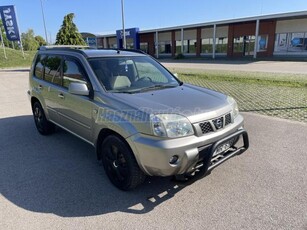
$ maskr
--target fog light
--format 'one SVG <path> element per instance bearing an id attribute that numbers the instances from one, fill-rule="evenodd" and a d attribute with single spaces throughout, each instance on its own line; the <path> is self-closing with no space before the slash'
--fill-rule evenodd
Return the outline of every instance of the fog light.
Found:
<path id="1" fill-rule="evenodd" d="M 178 161 L 179 157 L 176 155 L 175 155 L 171 157 L 169 161 L 170 164 L 176 164 Z"/>

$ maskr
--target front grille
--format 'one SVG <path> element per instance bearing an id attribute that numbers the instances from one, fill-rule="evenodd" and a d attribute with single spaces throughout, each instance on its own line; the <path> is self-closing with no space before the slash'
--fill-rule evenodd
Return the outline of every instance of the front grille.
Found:
<path id="1" fill-rule="evenodd" d="M 228 125 L 231 124 L 231 114 L 229 113 L 225 115 L 224 116 L 213 119 L 209 121 L 206 121 L 199 123 L 199 125 L 203 134 L 211 133 L 212 132 L 222 129 Z"/>
<path id="2" fill-rule="evenodd" d="M 225 126 L 226 126 L 231 123 L 231 114 L 230 113 L 226 115 L 225 116 Z"/>
<path id="3" fill-rule="evenodd" d="M 203 134 L 213 132 L 213 129 L 210 123 L 211 122 L 204 122 L 199 124 Z"/>

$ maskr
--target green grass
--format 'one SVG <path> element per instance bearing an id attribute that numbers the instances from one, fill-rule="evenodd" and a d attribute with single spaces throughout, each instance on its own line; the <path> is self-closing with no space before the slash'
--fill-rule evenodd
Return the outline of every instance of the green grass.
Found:
<path id="1" fill-rule="evenodd" d="M 297 87 L 307 87 L 307 75 L 303 74 L 276 73 L 254 72 L 231 71 L 211 70 L 188 70 L 176 69 L 172 68 L 174 69 L 169 69 L 174 73 L 178 73 L 179 77 L 185 79 L 188 77 L 201 80 L 205 80 L 218 82 L 222 81 L 223 82 L 233 82 L 253 84 L 258 84 L 270 86 L 274 86 Z"/>
<path id="2" fill-rule="evenodd" d="M 253 73 L 245 73 L 213 71 L 205 71 L 201 73 L 190 72 L 187 70 L 175 71 L 179 73 L 179 78 L 184 82 L 215 90 L 234 97 L 238 103 L 240 110 L 244 112 L 253 112 L 261 114 L 294 120 L 303 122 L 307 122 L 307 92 L 306 75 L 297 75 L 289 74 L 285 75 L 281 74 Z"/>
<path id="3" fill-rule="evenodd" d="M 36 51 L 25 51 L 25 57 L 24 59 L 21 50 L 14 50 L 9 48 L 5 48 L 7 59 L 5 59 L 4 52 L 3 48 L 1 46 L 0 51 L 0 68 L 5 68 L 22 67 L 26 67 L 30 68 L 31 64 L 33 60 L 34 54 L 35 56 Z"/>

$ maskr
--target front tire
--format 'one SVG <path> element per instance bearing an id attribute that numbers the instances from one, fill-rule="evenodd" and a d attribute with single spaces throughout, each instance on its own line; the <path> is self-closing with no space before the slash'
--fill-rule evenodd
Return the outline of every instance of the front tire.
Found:
<path id="1" fill-rule="evenodd" d="M 47 120 L 43 109 L 40 103 L 36 101 L 33 105 L 32 107 L 33 115 L 36 127 L 40 134 L 44 135 L 48 135 L 54 132 L 55 126 L 55 125 Z"/>
<path id="2" fill-rule="evenodd" d="M 125 191 L 133 189 L 140 184 L 144 182 L 146 176 L 140 169 L 132 152 L 128 145 L 123 140 L 116 136 L 111 135 L 104 140 L 102 144 L 102 162 L 106 173 L 109 179 L 114 185 L 120 189 Z"/>

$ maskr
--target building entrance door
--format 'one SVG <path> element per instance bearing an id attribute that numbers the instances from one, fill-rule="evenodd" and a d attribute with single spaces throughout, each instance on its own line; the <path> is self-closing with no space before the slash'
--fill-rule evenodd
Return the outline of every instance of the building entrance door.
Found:
<path id="1" fill-rule="evenodd" d="M 243 52 L 243 56 L 252 56 L 254 54 L 255 40 L 255 36 L 253 35 L 247 35 L 249 36 L 244 36 Z"/>
<path id="2" fill-rule="evenodd" d="M 242 36 L 234 38 L 234 40 L 233 53 L 237 55 L 235 56 L 252 56 L 254 53 L 255 40 L 255 36 L 253 35 L 246 35 Z"/>

